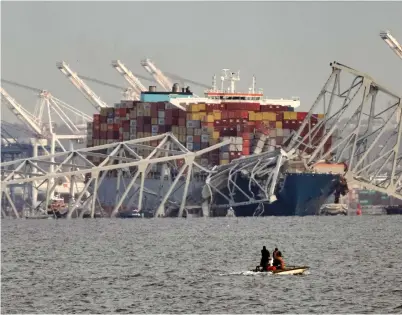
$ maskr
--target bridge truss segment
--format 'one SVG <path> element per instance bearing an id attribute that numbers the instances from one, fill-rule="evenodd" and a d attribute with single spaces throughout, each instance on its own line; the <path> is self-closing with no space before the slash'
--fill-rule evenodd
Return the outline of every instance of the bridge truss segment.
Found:
<path id="1" fill-rule="evenodd" d="M 12 186 L 36 182 L 36 187 L 49 182 L 54 184 L 48 186 L 45 198 L 40 205 L 31 205 L 29 200 L 25 201 L 25 206 L 35 215 L 46 211 L 51 196 L 60 180 L 65 177 L 69 179 L 73 188 L 75 181 L 85 177 L 85 186 L 75 197 L 73 189 L 70 192 L 67 218 L 82 216 L 89 212 L 93 218 L 96 211 L 107 212 L 101 201 L 101 186 L 107 177 L 112 177 L 116 179 L 115 192 L 116 197 L 113 208 L 107 215 L 114 216 L 122 209 L 132 206 L 139 209 L 144 209 L 146 200 L 152 198 L 152 208 L 157 209 L 155 216 L 163 216 L 168 206 L 178 207 L 180 216 L 186 207 L 188 192 L 195 175 L 201 172 L 207 173 L 211 172 L 197 163 L 199 157 L 219 148 L 230 144 L 229 140 L 196 152 L 191 152 L 179 142 L 177 138 L 171 133 L 155 136 L 58 153 L 50 155 L 8 162 L 1 164 L 1 184 L 2 194 L 6 200 L 10 209 L 9 214 L 16 217 L 21 217 L 22 209 L 18 209 L 11 193 Z M 166 187 L 165 191 L 147 187 L 147 181 L 154 167 L 159 165 L 163 175 L 159 178 L 160 185 Z M 51 165 L 54 165 L 54 172 L 48 172 Z M 183 185 L 182 193 L 174 194 Z M 171 176 L 172 170 L 176 170 L 175 176 Z M 150 145 L 157 140 L 157 146 Z"/>
<path id="2" fill-rule="evenodd" d="M 345 176 L 349 183 L 356 182 L 367 188 L 385 193 L 396 198 L 402 199 L 402 142 L 401 97 L 380 84 L 368 75 L 337 62 L 331 63 L 332 72 L 300 127 L 285 143 L 285 150 L 295 149 L 305 161 L 307 168 L 313 169 L 315 163 L 321 160 L 329 160 L 340 163 L 346 163 L 347 169 Z M 324 113 L 324 117 L 319 117 L 313 114 L 319 112 Z"/>

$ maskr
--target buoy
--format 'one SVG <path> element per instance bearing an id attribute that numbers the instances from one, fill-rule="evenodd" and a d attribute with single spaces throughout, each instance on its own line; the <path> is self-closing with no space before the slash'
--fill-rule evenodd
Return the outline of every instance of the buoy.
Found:
<path id="1" fill-rule="evenodd" d="M 362 215 L 361 207 L 359 203 L 357 206 L 356 215 L 360 216 L 361 215 Z"/>

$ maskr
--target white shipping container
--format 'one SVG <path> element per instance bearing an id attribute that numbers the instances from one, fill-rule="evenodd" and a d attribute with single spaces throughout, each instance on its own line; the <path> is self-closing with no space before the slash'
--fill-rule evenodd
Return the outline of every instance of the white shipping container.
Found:
<path id="1" fill-rule="evenodd" d="M 165 112 L 163 111 L 158 111 L 158 118 L 165 118 Z"/>
<path id="2" fill-rule="evenodd" d="M 130 134 L 130 140 L 132 140 L 136 139 L 136 134 Z"/>
<path id="3" fill-rule="evenodd" d="M 209 142 L 209 135 L 202 134 L 201 137 L 201 142 L 205 143 Z"/>
<path id="4" fill-rule="evenodd" d="M 158 124 L 161 125 L 165 125 L 165 119 L 163 118 L 158 118 Z"/>
<path id="5" fill-rule="evenodd" d="M 130 126 L 134 127 L 137 126 L 137 120 L 130 120 Z"/>
<path id="6" fill-rule="evenodd" d="M 261 140 L 258 141 L 256 146 L 261 149 L 265 147 L 264 146 L 265 142 Z"/>
<path id="7" fill-rule="evenodd" d="M 236 145 L 234 144 L 230 144 L 229 147 L 229 151 L 236 151 Z"/>
<path id="8" fill-rule="evenodd" d="M 269 135 L 271 137 L 276 137 L 277 135 L 277 133 L 276 129 L 271 129 Z"/>
<path id="9" fill-rule="evenodd" d="M 236 142 L 234 142 L 238 145 L 243 144 L 243 138 L 241 137 L 236 137 Z"/>
<path id="10" fill-rule="evenodd" d="M 283 137 L 283 129 L 276 129 L 276 136 L 279 137 Z"/>
<path id="11" fill-rule="evenodd" d="M 257 154 L 261 153 L 262 151 L 263 150 L 259 147 L 257 147 L 254 149 L 254 153 Z"/>
<path id="12" fill-rule="evenodd" d="M 186 146 L 188 150 L 192 151 L 193 149 L 193 143 L 187 142 Z"/>
<path id="13" fill-rule="evenodd" d="M 243 149 L 243 145 L 241 144 L 237 144 L 235 145 L 236 147 L 236 151 L 242 151 Z"/>
<path id="14" fill-rule="evenodd" d="M 282 129 L 283 131 L 283 136 L 286 137 L 290 136 L 291 132 L 290 129 Z"/>

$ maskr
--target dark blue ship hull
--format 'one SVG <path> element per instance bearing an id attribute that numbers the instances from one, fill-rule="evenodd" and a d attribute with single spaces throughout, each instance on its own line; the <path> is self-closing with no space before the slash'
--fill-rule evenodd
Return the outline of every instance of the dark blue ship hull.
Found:
<path id="1" fill-rule="evenodd" d="M 257 214 L 260 211 L 256 211 L 260 204 L 255 204 L 244 206 L 233 207 L 236 216 L 252 216 L 256 215 L 267 216 L 297 216 L 318 215 L 320 208 L 334 192 L 339 184 L 340 175 L 332 174 L 295 173 L 286 173 L 275 194 L 278 199 L 272 203 L 264 203 L 264 210 Z M 248 185 L 248 179 L 238 178 L 236 183 L 246 194 L 251 195 Z M 238 193 L 234 196 L 235 202 L 243 202 L 248 200 L 242 193 Z M 250 188 L 255 196 L 258 192 L 258 187 Z M 222 198 L 218 203 L 226 203 Z"/>

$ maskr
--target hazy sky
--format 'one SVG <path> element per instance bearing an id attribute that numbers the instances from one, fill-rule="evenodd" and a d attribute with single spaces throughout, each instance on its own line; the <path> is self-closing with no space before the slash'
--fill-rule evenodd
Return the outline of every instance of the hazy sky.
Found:
<path id="1" fill-rule="evenodd" d="M 89 114 L 95 111 L 84 97 L 55 66 L 56 61 L 65 60 L 74 71 L 105 81 L 126 86 L 125 80 L 109 65 L 112 59 L 120 59 L 135 73 L 146 74 L 139 61 L 145 57 L 151 58 L 162 71 L 171 72 L 190 79 L 209 84 L 214 73 L 219 73 L 223 67 L 241 71 L 241 88 L 249 88 L 253 73 L 257 78 L 257 86 L 263 88 L 266 97 L 275 98 L 297 96 L 301 97 L 301 110 L 308 110 L 330 74 L 329 63 L 334 60 L 370 74 L 388 87 L 402 94 L 402 62 L 379 37 L 379 32 L 384 29 L 390 29 L 395 37 L 402 43 L 402 2 L 184 2 L 1 2 L 1 74 L 3 78 L 35 87 L 48 89 L 57 97 Z M 4 84 L 4 88 L 23 105 L 32 111 L 36 100 L 35 95 L 31 92 Z M 107 103 L 114 103 L 120 99 L 120 91 L 89 82 L 89 86 Z M 13 115 L 2 105 L 2 119 L 14 120 Z"/>

